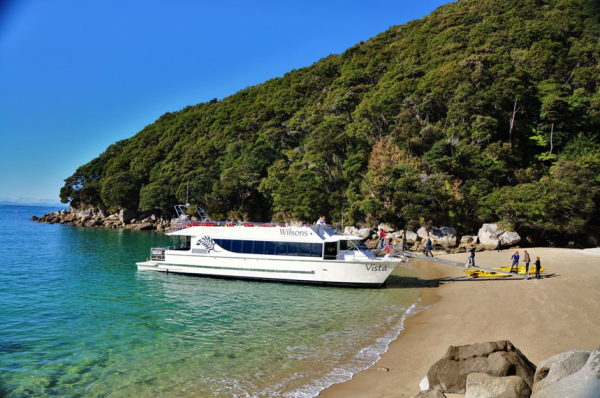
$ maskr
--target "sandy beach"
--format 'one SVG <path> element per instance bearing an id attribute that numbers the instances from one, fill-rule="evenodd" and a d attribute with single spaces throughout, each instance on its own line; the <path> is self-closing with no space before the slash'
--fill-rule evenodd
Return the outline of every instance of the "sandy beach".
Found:
<path id="1" fill-rule="evenodd" d="M 574 349 L 594 350 L 600 343 L 600 249 L 578 250 L 546 248 L 527 248 L 533 261 L 538 255 L 545 269 L 542 279 L 516 280 L 484 280 L 467 278 L 461 268 L 413 260 L 412 264 L 422 280 L 432 287 L 423 288 L 420 307 L 426 309 L 408 318 L 398 339 L 390 344 L 389 349 L 373 367 L 355 375 L 352 380 L 332 386 L 321 393 L 320 397 L 330 398 L 353 397 L 411 397 L 419 393 L 419 383 L 433 364 L 442 357 L 450 345 L 461 345 L 498 340 L 509 340 L 537 366 L 543 360 L 558 353 Z M 476 264 L 483 267 L 510 266 L 510 257 L 515 250 L 505 250 L 501 252 L 491 251 L 477 253 Z M 456 261 L 466 261 L 467 254 L 452 254 L 439 257 Z M 450 393 L 449 397 L 460 397 Z"/>

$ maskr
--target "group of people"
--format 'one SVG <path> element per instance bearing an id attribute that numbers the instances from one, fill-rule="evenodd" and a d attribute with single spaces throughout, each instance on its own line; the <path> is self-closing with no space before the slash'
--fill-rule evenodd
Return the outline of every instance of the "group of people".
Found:
<path id="1" fill-rule="evenodd" d="M 519 264 L 520 256 L 518 250 L 511 257 L 512 262 L 511 267 L 509 273 L 519 273 Z M 523 260 L 525 264 L 525 279 L 529 279 L 529 272 L 530 268 L 531 258 L 528 252 L 524 250 Z M 469 250 L 469 255 L 466 266 L 467 267 L 475 266 L 475 257 L 476 249 L 473 244 Z M 536 279 L 541 279 L 540 273 L 541 269 L 541 262 L 540 257 L 536 257 L 534 264 L 536 268 L 535 275 Z M 499 239 L 498 248 L 499 252 L 501 244 Z"/>
<path id="2" fill-rule="evenodd" d="M 512 262 L 510 272 L 512 273 L 514 268 L 514 273 L 518 273 L 518 271 L 520 256 L 517 250 L 511 257 Z M 529 277 L 529 273 L 531 258 L 528 252 L 524 249 L 523 259 L 525 266 L 525 271 L 526 279 L 530 278 Z M 535 275 L 536 279 L 540 279 L 541 262 L 540 257 L 536 257 L 534 264 L 536 268 Z"/>

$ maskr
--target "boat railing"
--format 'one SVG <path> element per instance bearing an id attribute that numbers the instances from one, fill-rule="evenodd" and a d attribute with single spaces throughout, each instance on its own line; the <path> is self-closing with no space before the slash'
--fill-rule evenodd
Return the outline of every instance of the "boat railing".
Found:
<path id="1" fill-rule="evenodd" d="M 175 230 L 179 230 L 188 228 L 193 227 L 233 227 L 237 226 L 248 227 L 267 227 L 265 228 L 274 227 L 290 227 L 294 226 L 299 227 L 311 227 L 311 224 L 303 224 L 301 225 L 289 223 L 276 223 L 256 222 L 234 221 L 197 221 L 187 220 L 181 221 L 182 219 L 180 217 L 180 222 L 172 227 Z"/>

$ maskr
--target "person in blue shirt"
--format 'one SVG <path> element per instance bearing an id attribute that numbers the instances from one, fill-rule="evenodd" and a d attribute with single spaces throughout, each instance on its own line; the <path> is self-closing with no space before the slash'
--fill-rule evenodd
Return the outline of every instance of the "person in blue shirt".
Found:
<path id="1" fill-rule="evenodd" d="M 512 263 L 511 268 L 509 272 L 513 273 L 513 268 L 515 268 L 515 272 L 518 273 L 518 265 L 520 257 L 518 251 L 516 251 L 515 254 L 512 255 L 511 260 L 512 258 Z"/>
<path id="2" fill-rule="evenodd" d="M 434 257 L 432 253 L 432 243 L 430 238 L 428 238 L 428 239 L 425 246 L 425 255 L 427 256 L 431 255 L 431 257 Z"/>

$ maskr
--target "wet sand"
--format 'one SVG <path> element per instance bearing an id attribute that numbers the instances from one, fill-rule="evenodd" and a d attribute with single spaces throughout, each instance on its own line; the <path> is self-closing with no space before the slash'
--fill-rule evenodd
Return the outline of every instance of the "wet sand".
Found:
<path id="1" fill-rule="evenodd" d="M 533 262 L 538 255 L 545 269 L 542 279 L 516 280 L 487 280 L 467 278 L 461 268 L 413 260 L 416 271 L 428 287 L 423 288 L 420 306 L 429 308 L 408 318 L 398 339 L 390 344 L 390 348 L 374 366 L 355 375 L 353 379 L 333 386 L 323 391 L 320 396 L 325 398 L 358 397 L 413 397 L 419 392 L 419 383 L 433 364 L 442 357 L 450 345 L 462 345 L 495 340 L 509 340 L 535 364 L 555 354 L 574 349 L 594 350 L 600 343 L 600 249 L 580 250 L 543 248 L 528 249 Z M 483 267 L 509 266 L 513 249 L 501 252 L 491 251 L 477 253 L 476 264 Z M 465 262 L 468 254 L 441 255 L 444 259 Z M 449 398 L 461 395 L 448 394 Z"/>

